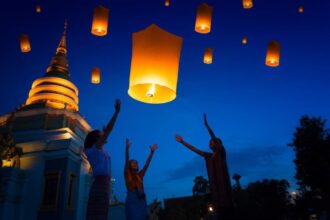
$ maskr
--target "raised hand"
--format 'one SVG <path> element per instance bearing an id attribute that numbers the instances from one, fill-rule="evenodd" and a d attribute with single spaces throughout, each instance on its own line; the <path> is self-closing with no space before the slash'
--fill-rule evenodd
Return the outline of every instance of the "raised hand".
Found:
<path id="1" fill-rule="evenodd" d="M 207 122 L 207 118 L 205 112 L 203 115 L 204 120 L 204 124 L 207 125 L 208 123 Z"/>
<path id="2" fill-rule="evenodd" d="M 175 138 L 177 142 L 182 143 L 184 142 L 182 141 L 184 141 L 182 137 L 178 135 L 175 135 Z"/>
<path id="3" fill-rule="evenodd" d="M 129 149 L 131 146 L 131 142 L 127 137 L 126 139 L 126 149 Z"/>
<path id="4" fill-rule="evenodd" d="M 154 145 L 150 146 L 151 153 L 153 153 L 157 148 L 157 144 L 152 144 Z"/>
<path id="5" fill-rule="evenodd" d="M 121 104 L 120 99 L 116 99 L 115 106 L 115 111 L 118 112 L 120 111 Z"/>

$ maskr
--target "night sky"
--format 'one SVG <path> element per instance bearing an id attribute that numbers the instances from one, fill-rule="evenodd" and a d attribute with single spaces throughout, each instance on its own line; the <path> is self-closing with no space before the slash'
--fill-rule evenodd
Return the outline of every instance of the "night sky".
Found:
<path id="1" fill-rule="evenodd" d="M 163 0 L 128 0 L 96 1 L 86 0 L 20 1 L 2 1 L 0 10 L 1 48 L 0 114 L 10 112 L 25 102 L 33 81 L 44 74 L 55 51 L 63 31 L 64 19 L 68 20 L 67 42 L 69 66 L 72 80 L 79 90 L 79 110 L 93 128 L 100 128 L 107 123 L 114 111 L 114 100 L 119 97 L 122 102 L 122 110 L 106 147 L 111 154 L 113 176 L 116 180 L 114 191 L 120 200 L 124 201 L 126 191 L 123 177 L 125 138 L 129 137 L 132 141 L 131 158 L 138 159 L 141 168 L 149 153 L 149 146 L 156 142 L 159 147 L 154 156 L 144 181 L 148 200 L 191 195 L 194 177 L 200 175 L 207 177 L 204 160 L 188 150 L 174 140 L 174 134 L 180 134 L 188 142 L 203 150 L 208 151 L 209 136 L 203 124 L 203 112 L 207 113 L 209 124 L 224 143 L 226 149 L 230 176 L 236 172 L 242 176 L 241 182 L 244 187 L 250 182 L 266 178 L 284 178 L 291 182 L 292 190 L 296 188 L 293 150 L 288 146 L 301 116 L 305 114 L 330 119 L 330 61 L 330 0 L 254 0 L 253 10 L 243 10 L 241 0 L 204 0 L 214 6 L 211 34 L 204 35 L 194 32 L 194 27 L 196 8 L 201 1 L 191 0 L 171 0 L 171 7 L 165 7 Z M 131 59 L 132 33 L 143 29 L 153 23 L 172 33 L 183 37 L 177 92 L 177 98 L 172 102 L 161 105 L 145 104 L 132 99 L 127 94 Z M 98 37 L 90 34 L 93 10 L 99 3 L 110 9 L 108 36 Z M 268 42 L 274 39 L 281 43 L 281 60 L 278 69 L 265 66 L 265 56 Z M 21 54 L 19 46 L 19 35 L 25 33 L 29 35 L 32 49 L 31 53 Z M 90 84 L 90 72 L 95 65 L 101 68 L 101 85 Z M 203 65 L 203 53 L 205 47 L 212 47 L 214 51 L 213 65 Z M 242 45 L 240 41 L 245 34 L 248 38 L 248 45 Z M 35 13 L 35 5 L 40 3 L 42 14 Z M 299 4 L 304 4 L 305 14 L 298 13 Z"/>

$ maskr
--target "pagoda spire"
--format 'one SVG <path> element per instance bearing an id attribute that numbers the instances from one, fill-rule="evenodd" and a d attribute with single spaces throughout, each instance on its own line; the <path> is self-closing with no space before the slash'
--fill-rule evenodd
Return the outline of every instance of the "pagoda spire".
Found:
<path id="1" fill-rule="evenodd" d="M 50 64 L 47 69 L 46 72 L 46 76 L 54 76 L 64 78 L 70 80 L 70 75 L 68 67 L 69 67 L 66 55 L 67 55 L 66 39 L 67 25 L 67 21 L 65 21 L 64 26 L 64 30 L 57 48 L 56 53 L 53 57 Z"/>
<path id="2" fill-rule="evenodd" d="M 60 53 L 64 53 L 65 55 L 67 54 L 66 41 L 66 37 L 67 25 L 67 21 L 65 20 L 64 26 L 64 30 L 60 41 L 56 51 L 56 54 Z"/>

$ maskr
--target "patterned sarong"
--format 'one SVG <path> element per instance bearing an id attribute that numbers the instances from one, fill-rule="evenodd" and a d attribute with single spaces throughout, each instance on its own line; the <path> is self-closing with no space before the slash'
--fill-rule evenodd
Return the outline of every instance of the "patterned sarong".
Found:
<path id="1" fill-rule="evenodd" d="M 144 220 L 148 219 L 148 209 L 144 192 L 143 190 L 136 190 L 134 191 L 128 190 L 126 200 L 126 220 Z"/>
<path id="2" fill-rule="evenodd" d="M 108 176 L 96 176 L 93 183 L 90 191 L 87 209 L 87 220 L 103 220 L 108 219 L 109 196 L 110 180 Z"/>

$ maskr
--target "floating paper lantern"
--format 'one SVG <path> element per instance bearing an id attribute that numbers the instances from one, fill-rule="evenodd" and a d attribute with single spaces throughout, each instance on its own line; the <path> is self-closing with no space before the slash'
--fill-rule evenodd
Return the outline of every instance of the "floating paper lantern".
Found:
<path id="1" fill-rule="evenodd" d="M 36 11 L 37 13 L 41 13 L 41 6 L 40 5 L 36 5 Z"/>
<path id="2" fill-rule="evenodd" d="M 167 6 L 167 8 L 170 4 L 170 0 L 165 0 L 165 6 Z"/>
<path id="3" fill-rule="evenodd" d="M 31 51 L 31 47 L 28 35 L 27 34 L 24 34 L 20 35 L 20 45 L 21 51 L 22 53 L 26 53 Z"/>
<path id="4" fill-rule="evenodd" d="M 251 0 L 242 0 L 243 8 L 246 9 L 251 9 L 253 6 L 253 1 Z"/>
<path id="5" fill-rule="evenodd" d="M 91 33 L 97 36 L 105 36 L 107 33 L 108 25 L 109 9 L 105 7 L 101 6 L 97 6 L 94 10 L 93 20 L 92 25 Z"/>
<path id="6" fill-rule="evenodd" d="M 212 64 L 213 54 L 212 48 L 206 48 L 204 52 L 204 63 L 207 64 Z"/>
<path id="7" fill-rule="evenodd" d="M 182 44 L 182 38 L 166 31 L 156 25 L 152 24 L 144 30 L 133 33 L 132 39 L 133 43 L 129 86 L 128 93 L 132 98 L 145 103 L 159 104 L 169 102 L 176 98 L 176 93 L 180 56 Z"/>
<path id="8" fill-rule="evenodd" d="M 243 36 L 242 40 L 242 44 L 246 45 L 248 41 L 247 36 Z"/>
<path id="9" fill-rule="evenodd" d="M 275 67 L 279 66 L 280 58 L 280 45 L 279 43 L 275 41 L 271 41 L 268 45 L 267 53 L 266 58 L 266 65 L 271 67 Z"/>
<path id="10" fill-rule="evenodd" d="M 205 3 L 203 3 L 198 6 L 197 11 L 195 26 L 195 31 L 199 33 L 206 34 L 210 32 L 211 31 L 211 27 L 212 15 L 213 7 Z"/>
<path id="11" fill-rule="evenodd" d="M 94 84 L 99 84 L 100 82 L 100 77 L 101 73 L 99 68 L 98 67 L 94 67 L 92 70 L 91 82 Z"/>
<path id="12" fill-rule="evenodd" d="M 298 9 L 299 13 L 304 13 L 304 6 L 302 5 L 300 5 Z"/>

